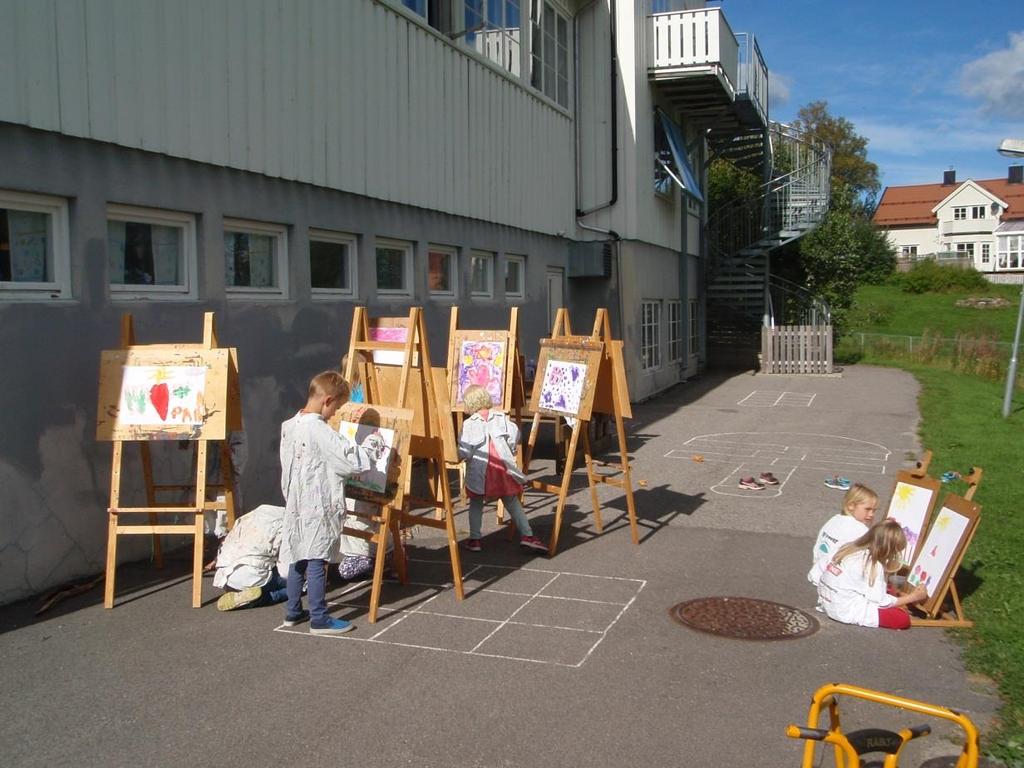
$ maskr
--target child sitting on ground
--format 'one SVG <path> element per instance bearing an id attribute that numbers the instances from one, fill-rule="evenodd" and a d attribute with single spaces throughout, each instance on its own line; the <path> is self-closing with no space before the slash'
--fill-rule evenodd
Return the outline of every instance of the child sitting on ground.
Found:
<path id="1" fill-rule="evenodd" d="M 222 541 L 217 558 L 213 585 L 227 590 L 217 601 L 218 611 L 228 611 L 244 607 L 255 607 L 279 603 L 287 599 L 286 581 L 276 568 L 281 542 L 281 531 L 285 508 L 279 506 L 261 505 L 238 519 Z"/>
<path id="2" fill-rule="evenodd" d="M 840 513 L 836 514 L 827 521 L 819 531 L 812 552 L 812 565 L 807 577 L 810 582 L 817 587 L 822 573 L 836 551 L 841 547 L 865 534 L 873 521 L 878 504 L 878 495 L 871 489 L 859 483 L 853 485 L 844 495 Z"/>
<path id="3" fill-rule="evenodd" d="M 282 471 L 282 491 L 286 502 L 280 556 L 282 562 L 288 564 L 286 626 L 294 626 L 309 617 L 311 633 L 333 635 L 344 633 L 354 628 L 350 622 L 328 616 L 326 600 L 327 562 L 338 562 L 340 539 L 346 510 L 344 488 L 345 478 L 369 470 L 378 458 L 329 427 L 327 422 L 348 399 L 349 385 L 338 371 L 326 371 L 313 378 L 309 386 L 306 406 L 293 417 L 282 424 L 280 448 Z M 302 609 L 303 578 L 308 586 L 309 613 Z"/>
<path id="4" fill-rule="evenodd" d="M 532 530 L 519 502 L 525 476 L 517 466 L 514 452 L 517 446 L 519 434 L 518 426 L 502 412 L 493 410 L 493 399 L 484 387 L 473 385 L 466 388 L 463 394 L 463 404 L 467 415 L 459 439 L 459 456 L 466 462 L 465 485 L 470 500 L 468 513 L 470 533 L 464 548 L 475 552 L 481 550 L 481 526 L 484 501 L 500 498 L 519 531 L 521 547 L 547 553 L 547 546 L 532 534 Z"/>
<path id="5" fill-rule="evenodd" d="M 906 538 L 899 523 L 890 518 L 872 526 L 863 536 L 841 547 L 828 562 L 818 584 L 819 602 L 828 616 L 836 621 L 863 626 L 888 628 L 902 630 L 910 627 L 910 615 L 901 607 L 926 599 L 928 595 L 925 587 L 919 586 L 909 593 L 897 597 L 887 592 L 886 575 L 895 572 L 900 567 L 900 557 L 907 545 Z"/>

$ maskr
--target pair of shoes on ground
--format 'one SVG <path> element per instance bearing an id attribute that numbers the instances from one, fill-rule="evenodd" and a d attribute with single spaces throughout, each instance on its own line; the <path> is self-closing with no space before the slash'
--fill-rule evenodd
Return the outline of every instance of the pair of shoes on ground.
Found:
<path id="1" fill-rule="evenodd" d="M 331 617 L 326 624 L 318 625 L 311 624 L 309 630 L 310 634 L 325 635 L 338 635 L 343 634 L 355 629 L 355 625 L 349 621 Z M 310 616 L 308 610 L 302 610 L 298 615 L 286 615 L 283 623 L 285 627 L 292 627 L 309 620 Z"/>
<path id="2" fill-rule="evenodd" d="M 535 536 L 525 536 L 521 538 L 519 543 L 521 548 L 534 551 L 543 552 L 548 552 L 548 548 L 540 539 Z M 482 549 L 482 543 L 480 539 L 474 539 L 470 538 L 463 542 L 463 548 L 472 552 L 480 552 Z"/>
<path id="3" fill-rule="evenodd" d="M 834 475 L 825 479 L 824 483 L 827 487 L 838 490 L 849 490 L 851 486 L 851 483 L 849 479 L 835 475 Z"/>
<path id="4" fill-rule="evenodd" d="M 217 611 L 228 611 L 237 609 L 258 601 L 262 595 L 262 588 L 257 586 L 245 588 L 239 591 L 232 591 L 226 592 L 217 600 Z"/>
<path id="5" fill-rule="evenodd" d="M 954 471 L 947 471 L 942 474 L 940 478 L 942 483 L 947 483 L 952 482 L 956 480 L 962 479 L 961 473 Z"/>
<path id="6" fill-rule="evenodd" d="M 750 490 L 763 490 L 766 485 L 779 485 L 779 481 L 771 472 L 763 472 L 755 479 L 753 476 L 739 479 L 738 487 Z"/>

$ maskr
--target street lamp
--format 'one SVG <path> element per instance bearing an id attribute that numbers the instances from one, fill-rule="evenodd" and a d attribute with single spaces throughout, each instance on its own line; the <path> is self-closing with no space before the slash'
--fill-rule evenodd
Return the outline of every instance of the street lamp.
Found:
<path id="1" fill-rule="evenodd" d="M 1016 379 L 1018 347 L 1021 334 L 1022 320 L 1024 320 L 1024 281 L 1022 286 L 1017 323 L 1008 371 L 1002 411 L 1002 416 L 1006 418 L 1010 415 L 1012 396 Z M 1024 139 L 1007 139 L 1003 140 L 997 150 L 1001 155 L 1018 158 L 1024 157 Z"/>

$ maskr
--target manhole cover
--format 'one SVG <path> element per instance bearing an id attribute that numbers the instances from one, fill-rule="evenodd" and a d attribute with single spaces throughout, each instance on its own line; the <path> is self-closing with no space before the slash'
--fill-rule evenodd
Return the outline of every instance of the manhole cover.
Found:
<path id="1" fill-rule="evenodd" d="M 809 636 L 818 630 L 819 624 L 815 618 L 796 608 L 769 601 L 739 597 L 707 597 L 692 600 L 675 605 L 668 611 L 673 619 L 692 629 L 717 635 L 750 640 L 785 640 Z"/>

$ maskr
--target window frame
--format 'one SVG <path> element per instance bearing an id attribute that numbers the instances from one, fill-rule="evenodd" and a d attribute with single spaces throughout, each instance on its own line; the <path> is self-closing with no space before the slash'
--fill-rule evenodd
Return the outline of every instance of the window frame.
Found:
<path id="1" fill-rule="evenodd" d="M 374 241 L 374 281 L 375 295 L 379 297 L 396 298 L 410 298 L 414 297 L 413 272 L 414 242 L 386 237 L 377 237 Z M 403 251 L 402 275 L 403 285 L 402 289 L 381 288 L 379 282 L 379 275 L 377 268 L 378 249 L 382 248 Z"/>
<path id="2" fill-rule="evenodd" d="M 479 17 L 482 25 L 470 26 L 467 22 L 467 12 L 477 16 L 476 9 L 470 7 L 471 0 L 458 0 L 457 11 L 463 27 L 461 34 L 462 47 L 472 52 L 477 56 L 493 65 L 511 77 L 521 80 L 523 76 L 523 4 L 528 0 L 521 0 L 517 3 L 519 14 L 519 27 L 509 26 L 507 10 L 513 0 L 476 0 L 480 7 Z M 496 35 L 500 46 L 497 59 L 488 54 L 487 35 Z M 493 3 L 500 4 L 502 18 L 500 25 L 490 26 L 491 10 L 489 6 Z M 483 36 L 484 41 L 483 49 L 477 48 L 476 41 Z M 514 29 L 519 32 L 519 39 L 515 39 L 511 33 Z"/>
<path id="3" fill-rule="evenodd" d="M 505 277 L 504 286 L 506 299 L 510 300 L 519 301 L 525 300 L 526 296 L 526 256 L 518 254 L 505 254 Z M 513 291 L 508 290 L 509 267 L 517 264 L 519 277 L 518 280 L 519 286 L 517 290 Z"/>
<path id="4" fill-rule="evenodd" d="M 429 296 L 433 298 L 453 299 L 458 297 L 459 280 L 458 257 L 458 249 L 451 246 L 429 244 L 427 250 L 427 288 Z M 449 281 L 451 286 L 449 290 L 443 290 L 431 288 L 430 283 L 430 256 L 434 253 L 442 253 L 449 256 Z"/>
<path id="5" fill-rule="evenodd" d="M 524 79 L 534 91 L 565 110 L 572 109 L 572 88 L 573 38 L 570 19 L 558 6 L 548 0 L 529 0 L 529 45 L 528 70 Z M 566 91 L 564 104 L 559 97 L 559 87 L 562 83 L 561 72 L 558 65 L 560 44 L 558 33 L 560 20 L 566 30 L 565 60 L 566 58 L 564 76 Z M 551 10 L 555 29 L 550 34 L 553 41 L 554 61 L 547 61 L 544 48 L 544 39 L 548 34 L 545 16 L 546 9 Z M 554 96 L 547 93 L 547 73 L 549 69 L 553 72 L 554 82 Z M 535 81 L 535 74 L 539 74 L 539 83 Z M 539 15 L 534 15 L 535 9 Z"/>
<path id="6" fill-rule="evenodd" d="M 470 255 L 470 275 L 469 290 L 471 298 L 476 299 L 490 299 L 494 297 L 495 277 L 495 269 L 496 255 L 494 252 L 477 249 L 472 249 Z M 474 270 L 474 264 L 477 259 L 484 259 L 488 265 L 487 278 L 488 287 L 486 291 L 477 291 L 475 287 L 473 278 Z"/>
<path id="7" fill-rule="evenodd" d="M 973 260 L 975 252 L 974 244 L 973 242 L 955 243 L 955 250 L 959 258 L 960 257 L 968 257 Z"/>
<path id="8" fill-rule="evenodd" d="M 682 362 L 684 346 L 682 332 L 682 301 L 678 299 L 665 300 L 665 317 L 667 329 L 667 363 Z"/>
<path id="9" fill-rule="evenodd" d="M 640 342 L 640 355 L 641 371 L 650 372 L 662 369 L 661 329 L 662 311 L 662 299 L 645 299 L 640 302 L 641 313 L 640 324 L 641 337 Z M 648 308 L 652 310 L 650 320 L 648 316 Z M 647 354 L 650 349 L 650 358 Z"/>
<path id="10" fill-rule="evenodd" d="M 972 205 L 971 208 L 971 220 L 982 220 L 986 218 L 986 205 Z"/>
<path id="11" fill-rule="evenodd" d="M 315 300 L 355 299 L 358 295 L 358 267 L 359 259 L 358 236 L 350 233 L 314 227 L 310 227 L 308 231 L 308 243 L 310 263 L 310 281 L 311 297 Z M 312 284 L 312 263 L 311 244 L 315 241 L 344 245 L 348 247 L 348 289 L 327 288 L 317 287 Z"/>
<path id="12" fill-rule="evenodd" d="M 226 276 L 226 252 L 222 250 L 226 297 L 230 299 L 252 299 L 283 300 L 289 298 L 289 264 L 288 229 L 286 225 L 231 217 L 223 217 L 220 240 L 223 245 L 223 236 L 228 233 L 264 235 L 273 238 L 275 264 L 277 275 L 277 285 L 268 287 L 236 286 L 227 284 Z"/>
<path id="13" fill-rule="evenodd" d="M 900 258 L 913 259 L 918 255 L 918 244 L 910 244 L 908 245 L 901 245 L 899 254 Z"/>
<path id="14" fill-rule="evenodd" d="M 198 299 L 198 272 L 196 216 L 190 213 L 122 204 L 108 203 L 106 209 L 108 264 L 109 260 L 109 225 L 111 221 L 169 227 L 177 227 L 181 229 L 183 283 L 176 285 L 117 284 L 110 280 L 109 267 L 107 277 L 111 301 L 148 300 L 167 300 L 194 301 Z"/>
<path id="15" fill-rule="evenodd" d="M 981 243 L 981 251 L 980 255 L 982 264 L 987 264 L 991 263 L 991 243 Z"/>
<path id="16" fill-rule="evenodd" d="M 953 208 L 953 217 L 955 221 L 963 220 L 967 220 L 967 206 L 958 206 Z"/>
<path id="17" fill-rule="evenodd" d="M 46 301 L 71 299 L 70 236 L 68 198 L 17 191 L 0 187 L 0 208 L 49 215 L 49 233 L 51 244 L 53 280 L 45 282 L 30 282 L 0 281 L 0 301 Z"/>

